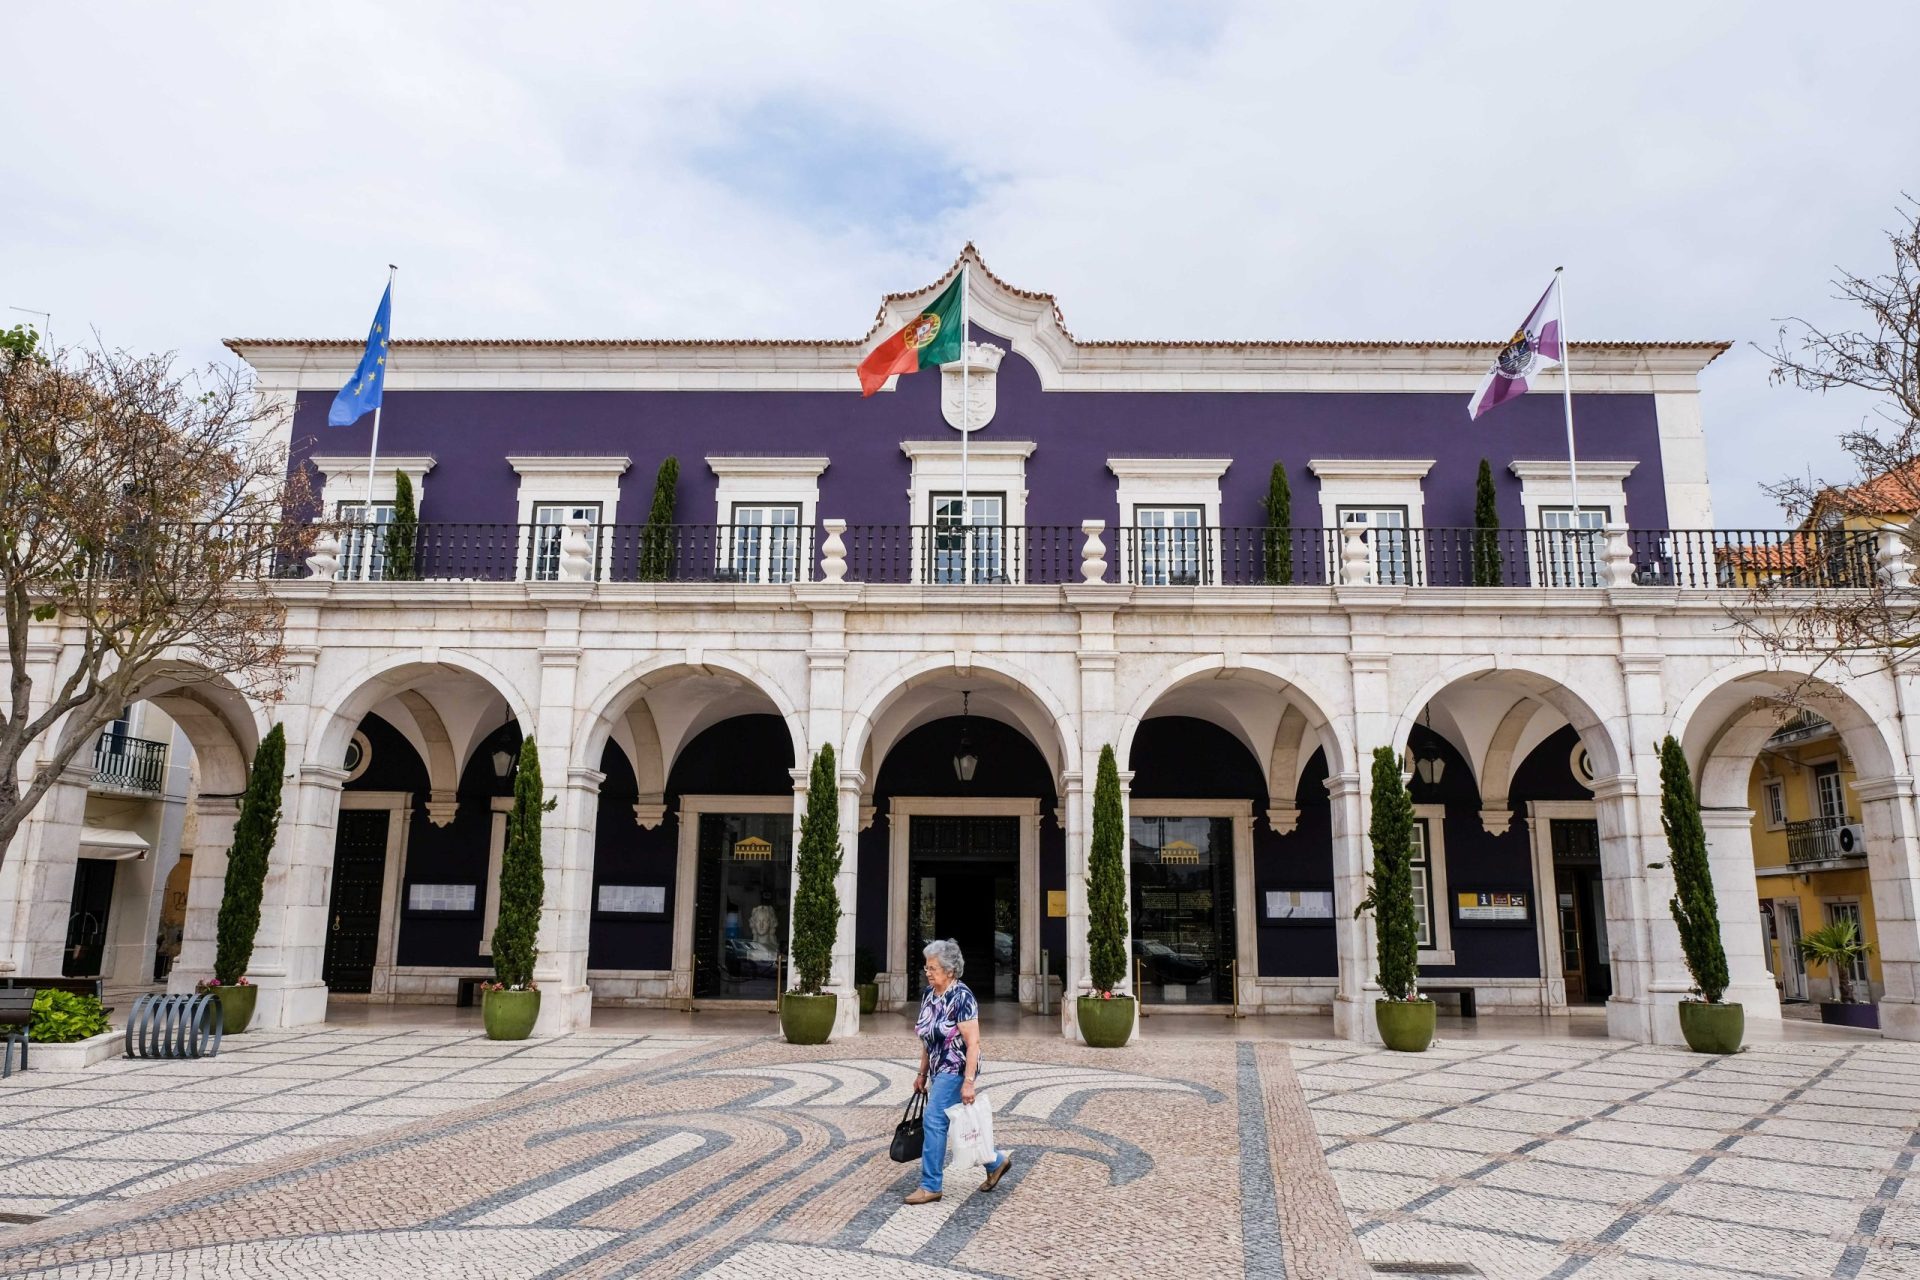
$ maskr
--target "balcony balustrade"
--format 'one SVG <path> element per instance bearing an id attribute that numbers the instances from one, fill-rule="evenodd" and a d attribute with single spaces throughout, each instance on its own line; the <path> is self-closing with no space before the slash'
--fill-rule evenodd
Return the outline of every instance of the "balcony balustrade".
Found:
<path id="1" fill-rule="evenodd" d="M 1789 822 L 1785 826 L 1789 863 L 1793 864 L 1837 860 L 1849 857 L 1865 858 L 1865 847 L 1859 844 L 1848 850 L 1842 838 L 1843 830 L 1856 824 L 1854 819 L 1831 817 Z"/>
<path id="2" fill-rule="evenodd" d="M 485 524 L 423 523 L 415 530 L 411 579 L 434 581 L 576 581 L 778 585 L 821 580 L 912 586 L 1050 586 L 1098 583 L 1158 588 L 1378 585 L 1417 588 L 1497 587 L 1519 589 L 1644 586 L 1689 590 L 1869 588 L 1878 578 L 1911 582 L 1903 554 L 1868 531 L 1346 527 L 1323 528 L 1019 525 L 845 525 L 830 521 L 839 543 L 823 542 L 812 527 L 788 525 Z M 393 580 L 388 525 L 330 525 L 339 545 L 331 575 L 347 582 Z"/>
<path id="3" fill-rule="evenodd" d="M 114 734 L 104 731 L 96 745 L 93 785 L 116 790 L 155 795 L 163 792 L 168 745 L 161 742 Z"/>

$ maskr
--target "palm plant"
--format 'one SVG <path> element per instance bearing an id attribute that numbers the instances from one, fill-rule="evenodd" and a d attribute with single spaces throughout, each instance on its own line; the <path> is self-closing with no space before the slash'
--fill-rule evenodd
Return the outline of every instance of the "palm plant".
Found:
<path id="1" fill-rule="evenodd" d="M 1853 970 L 1856 963 L 1870 953 L 1874 947 L 1860 938 L 1856 921 L 1850 918 L 1839 918 L 1818 929 L 1803 934 L 1798 943 L 1800 957 L 1810 965 L 1828 964 L 1833 972 L 1841 1003 L 1855 1004 Z"/>

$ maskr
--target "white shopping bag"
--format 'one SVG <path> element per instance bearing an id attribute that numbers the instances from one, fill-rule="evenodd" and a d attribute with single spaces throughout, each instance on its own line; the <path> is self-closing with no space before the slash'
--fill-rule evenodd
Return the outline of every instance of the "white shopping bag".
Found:
<path id="1" fill-rule="evenodd" d="M 948 1131 L 945 1160 L 946 1167 L 963 1169 L 992 1163 L 996 1156 L 992 1124 L 992 1109 L 989 1096 L 984 1092 L 977 1092 L 975 1103 L 956 1105 L 947 1109 Z"/>

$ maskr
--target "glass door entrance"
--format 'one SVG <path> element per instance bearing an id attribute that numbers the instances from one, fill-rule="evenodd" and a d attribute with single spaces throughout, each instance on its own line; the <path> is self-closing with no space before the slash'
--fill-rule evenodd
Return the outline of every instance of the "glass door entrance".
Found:
<path id="1" fill-rule="evenodd" d="M 790 898 L 792 819 L 788 814 L 702 814 L 699 818 L 694 950 L 694 996 L 699 999 L 774 1000 L 783 974 Z"/>
<path id="2" fill-rule="evenodd" d="M 980 1002 L 1017 1000 L 1019 967 L 1019 819 L 1007 817 L 912 816 L 909 821 L 908 983 L 916 1002 L 923 991 L 921 952 L 928 940 L 948 937 L 959 943 L 964 959 L 964 980 Z"/>
<path id="3" fill-rule="evenodd" d="M 1223 1004 L 1232 1002 L 1230 962 L 1235 954 L 1235 926 L 1233 904 L 1233 821 L 1226 818 L 1135 817 L 1131 824 L 1132 915 L 1134 955 L 1144 1004 Z"/>

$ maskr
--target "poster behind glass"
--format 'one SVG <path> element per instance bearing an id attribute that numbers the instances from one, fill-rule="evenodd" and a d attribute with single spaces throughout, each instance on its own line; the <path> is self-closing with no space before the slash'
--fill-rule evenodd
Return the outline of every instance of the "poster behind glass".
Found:
<path id="1" fill-rule="evenodd" d="M 1230 1002 L 1232 995 L 1228 967 L 1234 953 L 1232 901 L 1232 820 L 1221 818 L 1155 818 L 1133 818 L 1130 830 L 1134 958 L 1137 963 L 1143 1001 L 1152 1004 L 1210 1004 Z"/>
<path id="2" fill-rule="evenodd" d="M 703 814 L 700 821 L 700 926 L 696 940 L 696 994 L 705 998 L 774 1000 L 786 948 L 791 862 L 791 817 L 784 814 Z"/>

